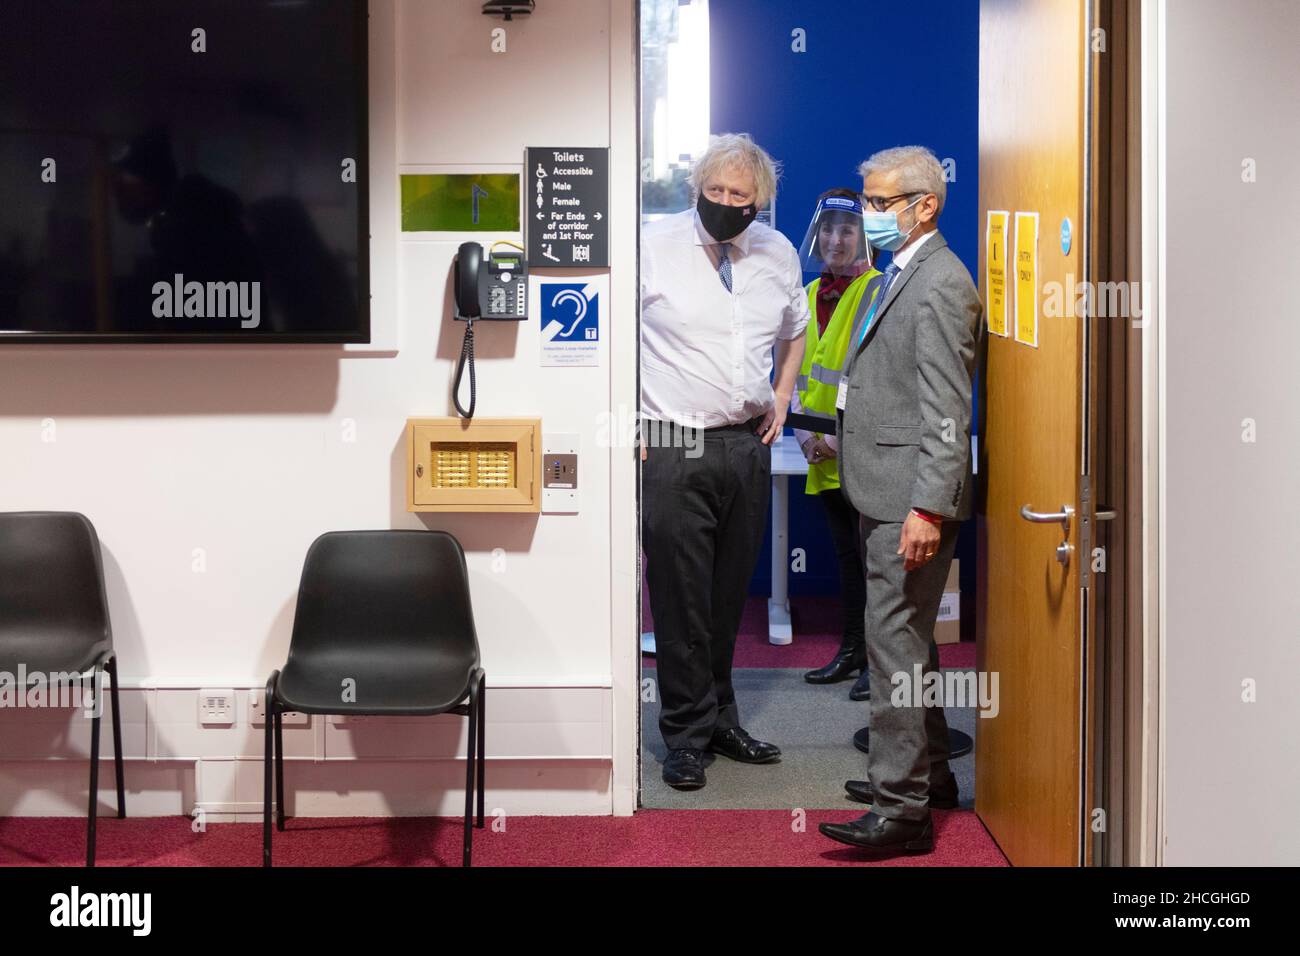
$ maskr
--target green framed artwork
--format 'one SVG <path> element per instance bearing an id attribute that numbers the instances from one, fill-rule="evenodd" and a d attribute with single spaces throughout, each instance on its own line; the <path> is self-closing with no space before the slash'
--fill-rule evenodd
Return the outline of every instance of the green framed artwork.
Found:
<path id="1" fill-rule="evenodd" d="M 520 232 L 520 173 L 469 173 L 465 174 L 401 174 L 401 227 L 403 232 Z"/>

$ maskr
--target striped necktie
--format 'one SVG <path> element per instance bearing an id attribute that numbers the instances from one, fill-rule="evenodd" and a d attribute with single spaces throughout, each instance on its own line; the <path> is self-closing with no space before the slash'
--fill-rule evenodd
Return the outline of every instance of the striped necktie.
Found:
<path id="1" fill-rule="evenodd" d="M 722 283 L 729 293 L 732 291 L 732 264 L 728 254 L 731 247 L 731 242 L 720 243 L 720 258 L 718 268 L 718 272 Z"/>

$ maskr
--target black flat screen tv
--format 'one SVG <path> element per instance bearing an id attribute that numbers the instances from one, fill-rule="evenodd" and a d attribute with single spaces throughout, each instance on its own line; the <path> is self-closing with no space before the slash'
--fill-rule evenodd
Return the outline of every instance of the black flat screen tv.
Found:
<path id="1" fill-rule="evenodd" d="M 4 0 L 0 5 L 0 348 L 10 343 L 107 342 L 369 342 L 367 0 Z"/>

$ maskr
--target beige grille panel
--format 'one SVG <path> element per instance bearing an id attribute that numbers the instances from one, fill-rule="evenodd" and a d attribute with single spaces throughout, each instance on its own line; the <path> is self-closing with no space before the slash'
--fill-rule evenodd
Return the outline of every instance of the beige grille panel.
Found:
<path id="1" fill-rule="evenodd" d="M 509 442 L 435 442 L 430 445 L 431 457 L 430 463 L 432 487 L 437 489 L 516 488 L 517 463 L 516 444 Z"/>

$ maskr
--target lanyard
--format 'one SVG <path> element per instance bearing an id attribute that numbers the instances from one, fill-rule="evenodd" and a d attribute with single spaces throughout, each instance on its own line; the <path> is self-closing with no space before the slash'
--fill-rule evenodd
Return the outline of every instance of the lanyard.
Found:
<path id="1" fill-rule="evenodd" d="M 867 316 L 864 322 L 855 347 L 855 351 L 861 348 L 863 342 L 866 334 L 874 320 L 875 315 L 889 287 L 893 283 L 887 281 L 882 284 L 877 294 L 872 302 Z"/>

